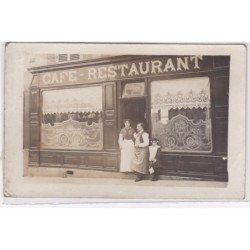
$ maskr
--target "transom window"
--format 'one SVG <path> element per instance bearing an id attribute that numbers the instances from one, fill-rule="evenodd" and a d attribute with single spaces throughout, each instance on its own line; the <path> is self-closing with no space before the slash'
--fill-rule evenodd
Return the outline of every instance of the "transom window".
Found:
<path id="1" fill-rule="evenodd" d="M 138 82 L 134 83 L 126 83 L 124 86 L 122 96 L 123 98 L 132 97 L 137 97 L 144 96 L 145 94 L 145 82 Z"/>

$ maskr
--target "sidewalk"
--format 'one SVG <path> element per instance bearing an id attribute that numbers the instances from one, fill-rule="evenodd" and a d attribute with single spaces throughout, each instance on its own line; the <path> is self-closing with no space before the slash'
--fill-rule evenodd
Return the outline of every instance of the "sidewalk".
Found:
<path id="1" fill-rule="evenodd" d="M 133 173 L 108 172 L 96 170 L 76 169 L 57 169 L 56 175 L 54 169 L 43 168 L 39 168 L 39 174 L 37 174 L 37 168 L 34 169 L 36 173 L 32 173 L 33 168 L 30 168 L 30 175 L 35 176 L 36 182 L 39 178 L 42 181 L 50 182 L 56 179 L 58 182 L 65 183 L 71 182 L 81 184 L 93 184 L 118 185 L 141 186 L 149 186 L 156 187 L 160 186 L 171 187 L 226 187 L 228 182 L 210 181 L 206 181 L 194 178 L 173 176 L 160 175 L 158 181 L 151 181 L 149 175 L 144 177 L 146 178 L 139 182 L 134 182 L 135 176 Z M 67 171 L 73 172 L 73 175 L 69 174 L 65 175 Z M 27 177 L 32 181 L 32 177 L 31 178 Z"/>

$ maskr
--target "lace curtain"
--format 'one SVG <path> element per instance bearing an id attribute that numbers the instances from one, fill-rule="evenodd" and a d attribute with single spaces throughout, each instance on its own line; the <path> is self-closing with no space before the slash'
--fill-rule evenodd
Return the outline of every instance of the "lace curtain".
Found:
<path id="1" fill-rule="evenodd" d="M 199 77 L 195 78 L 178 79 L 170 80 L 156 81 L 152 83 L 151 97 L 152 109 L 162 108 L 166 107 L 167 108 L 191 108 L 189 109 L 196 108 L 201 108 L 210 107 L 210 85 L 208 77 Z"/>
<path id="2" fill-rule="evenodd" d="M 95 86 L 93 87 L 78 88 L 70 89 L 65 89 L 55 90 L 43 91 L 43 114 L 63 113 L 80 112 L 97 112 L 102 110 L 102 88 L 99 86 Z"/>
<path id="3" fill-rule="evenodd" d="M 102 86 L 94 86 L 92 87 L 77 88 L 71 89 L 49 90 L 42 93 L 43 106 L 42 107 L 43 114 L 42 115 L 42 124 L 41 128 L 42 132 L 41 141 L 42 148 L 61 149 L 95 150 L 101 150 L 103 147 L 103 133 L 102 110 Z"/>
<path id="4" fill-rule="evenodd" d="M 175 79 L 171 80 L 155 81 L 151 83 L 151 112 L 152 132 L 152 136 L 158 138 L 161 144 L 163 151 L 172 152 L 212 152 L 212 146 L 211 124 L 210 113 L 210 83 L 208 77 L 199 77 L 195 78 Z"/>

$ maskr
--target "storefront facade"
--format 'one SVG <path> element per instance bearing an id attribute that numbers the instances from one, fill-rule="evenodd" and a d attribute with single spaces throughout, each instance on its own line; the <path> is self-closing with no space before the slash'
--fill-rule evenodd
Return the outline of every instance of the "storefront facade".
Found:
<path id="1" fill-rule="evenodd" d="M 159 138 L 162 150 L 162 167 L 161 174 L 190 177 L 223 181 L 227 181 L 227 142 L 229 75 L 230 57 L 224 56 L 119 56 L 101 59 L 30 68 L 33 78 L 29 91 L 28 107 L 29 139 L 28 149 L 29 153 L 29 167 L 65 168 L 70 169 L 86 169 L 119 172 L 119 162 L 120 154 L 118 144 L 119 132 L 123 125 L 123 119 L 131 119 L 134 129 L 138 122 L 143 122 L 151 137 Z"/>

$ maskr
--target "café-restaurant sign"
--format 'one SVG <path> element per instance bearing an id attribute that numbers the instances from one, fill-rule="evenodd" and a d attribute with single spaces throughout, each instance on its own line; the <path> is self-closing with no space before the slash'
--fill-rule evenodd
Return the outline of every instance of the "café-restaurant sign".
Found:
<path id="1" fill-rule="evenodd" d="M 148 59 L 137 60 L 123 63 L 110 64 L 89 66 L 84 66 L 80 68 L 68 69 L 41 73 L 40 78 L 40 84 L 45 85 L 72 84 L 79 84 L 89 82 L 98 82 L 111 80 L 115 80 L 139 77 L 154 76 L 172 73 L 189 72 L 197 71 L 203 69 L 208 69 L 209 64 L 208 61 L 208 57 L 198 56 L 167 56 L 155 57 Z"/>

